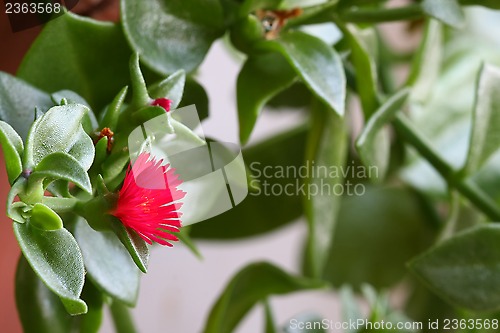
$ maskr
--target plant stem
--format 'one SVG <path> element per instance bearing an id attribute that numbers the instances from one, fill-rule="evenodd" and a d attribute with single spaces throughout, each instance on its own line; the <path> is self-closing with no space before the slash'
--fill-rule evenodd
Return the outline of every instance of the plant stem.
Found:
<path id="1" fill-rule="evenodd" d="M 494 221 L 500 222 L 500 209 L 494 201 L 478 187 L 476 183 L 469 179 L 465 179 L 460 176 L 460 171 L 456 170 L 435 151 L 427 140 L 418 133 L 418 132 L 405 117 L 401 115 L 397 115 L 393 123 L 396 129 L 400 134 L 402 138 L 415 148 L 436 170 L 446 181 L 450 187 L 457 190 L 487 216 Z"/>
<path id="2" fill-rule="evenodd" d="M 371 9 L 351 9 L 341 13 L 341 17 L 345 22 L 366 23 L 375 23 L 406 20 L 413 20 L 421 18 L 424 15 L 420 5 L 416 4 L 406 6 L 393 8 Z"/>
<path id="3" fill-rule="evenodd" d="M 115 327 L 116 333 L 137 333 L 137 331 L 128 307 L 121 303 L 117 301 L 113 301 L 110 307 L 112 317 Z"/>
<path id="4" fill-rule="evenodd" d="M 42 200 L 42 203 L 55 211 L 59 213 L 68 212 L 73 210 L 78 201 L 78 199 L 74 198 L 68 198 L 52 197 L 44 196 Z"/>

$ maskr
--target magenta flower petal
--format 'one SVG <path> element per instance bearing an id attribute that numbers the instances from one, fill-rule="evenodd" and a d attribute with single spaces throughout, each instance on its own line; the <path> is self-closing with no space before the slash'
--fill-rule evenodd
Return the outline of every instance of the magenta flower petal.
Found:
<path id="1" fill-rule="evenodd" d="M 179 232 L 181 225 L 181 214 L 178 210 L 183 205 L 180 201 L 186 194 L 177 187 L 183 183 L 170 165 L 162 165 L 163 160 L 157 160 L 148 153 L 141 153 L 133 165 L 128 168 L 123 185 L 119 193 L 116 208 L 109 213 L 116 217 L 127 227 L 133 230 L 150 245 L 154 242 L 163 245 L 172 246 L 171 242 L 179 239 L 171 233 Z"/>

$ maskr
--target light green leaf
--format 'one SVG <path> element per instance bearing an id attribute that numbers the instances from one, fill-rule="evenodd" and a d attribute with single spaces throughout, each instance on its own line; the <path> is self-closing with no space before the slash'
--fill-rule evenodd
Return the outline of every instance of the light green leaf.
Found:
<path id="1" fill-rule="evenodd" d="M 322 274 L 326 263 L 333 236 L 333 232 L 337 219 L 337 215 L 340 207 L 341 195 L 337 188 L 342 186 L 344 180 L 340 173 L 335 176 L 331 175 L 329 170 L 335 169 L 340 170 L 344 167 L 347 155 L 348 137 L 343 119 L 329 110 L 328 106 L 320 102 L 313 103 L 312 116 L 312 126 L 308 140 L 306 153 L 307 165 L 309 169 L 308 175 L 315 175 L 305 180 L 307 191 L 304 201 L 309 230 L 304 259 L 304 270 L 307 275 L 318 279 Z"/>
<path id="2" fill-rule="evenodd" d="M 11 125 L 17 133 L 25 140 L 30 127 L 33 122 L 35 108 L 45 111 L 53 105 L 49 95 L 42 91 L 35 88 L 29 84 L 4 72 L 0 72 L 0 119 Z"/>
<path id="3" fill-rule="evenodd" d="M 38 163 L 48 155 L 57 152 L 67 153 L 78 141 L 81 137 L 82 126 L 81 121 L 88 108 L 80 104 L 70 104 L 66 105 L 53 107 L 34 123 L 29 132 L 24 153 L 23 164 L 24 169 L 30 169 L 35 168 Z"/>
<path id="4" fill-rule="evenodd" d="M 264 106 L 269 100 L 279 92 L 291 85 L 296 78 L 296 74 L 290 66 L 281 55 L 274 53 L 269 53 L 262 55 L 258 55 L 249 57 L 243 66 L 238 76 L 237 85 L 237 98 L 240 136 L 240 140 L 243 144 L 247 142 L 253 129 L 258 117 Z"/>
<path id="5" fill-rule="evenodd" d="M 437 229 L 429 224 L 430 219 L 423 206 L 415 194 L 406 189 L 383 187 L 373 187 L 366 184 L 359 184 L 357 188 L 358 195 L 347 196 L 343 199 L 334 234 L 333 244 L 331 248 L 323 278 L 337 287 L 347 284 L 358 290 L 365 282 L 379 289 L 389 287 L 400 281 L 406 272 L 405 263 L 433 242 Z M 360 170 L 354 166 L 355 170 Z"/>
<path id="6" fill-rule="evenodd" d="M 63 222 L 59 215 L 52 210 L 52 209 L 45 205 L 40 203 L 36 203 L 33 207 L 31 211 L 31 215 L 29 219 L 29 223 L 39 229 L 47 231 L 56 230 L 63 228 Z"/>
<path id="7" fill-rule="evenodd" d="M 310 313 L 303 313 L 305 314 L 300 314 L 290 319 L 288 324 L 284 329 L 284 333 L 327 333 L 323 328 L 316 328 L 319 326 L 321 327 L 321 322 L 323 319 L 319 315 Z"/>
<path id="8" fill-rule="evenodd" d="M 359 319 L 363 319 L 362 312 L 356 300 L 356 298 L 352 289 L 349 285 L 344 285 L 339 291 L 339 296 L 341 301 L 342 307 L 342 320 L 345 322 L 357 321 Z M 357 333 L 357 329 L 349 328 L 345 330 L 344 329 L 344 333 Z"/>
<path id="9" fill-rule="evenodd" d="M 176 109 L 179 105 L 182 99 L 183 95 L 186 78 L 185 72 L 183 70 L 179 70 L 172 74 L 164 80 L 157 83 L 149 87 L 148 90 L 150 96 L 155 99 L 158 98 L 166 98 L 172 101 L 171 110 Z"/>
<path id="10" fill-rule="evenodd" d="M 388 130 L 385 126 L 389 123 L 397 112 L 401 110 L 409 95 L 410 89 L 403 89 L 390 97 L 374 114 L 373 114 L 364 128 L 356 143 L 356 147 L 362 161 L 366 168 L 376 167 L 378 171 L 376 175 L 378 177 L 373 179 L 375 181 L 380 181 L 384 179 L 389 165 L 390 151 L 390 139 Z"/>
<path id="11" fill-rule="evenodd" d="M 161 74 L 170 74 L 182 68 L 189 73 L 199 66 L 214 41 L 223 34 L 223 21 L 222 8 L 218 0 L 188 0 L 178 1 L 156 0 L 145 1 L 121 0 L 121 16 L 125 34 L 134 51 L 141 54 L 141 59 L 148 67 Z"/>
<path id="12" fill-rule="evenodd" d="M 33 182 L 43 178 L 60 179 L 70 181 L 88 193 L 92 193 L 92 189 L 89 177 L 87 173 L 73 156 L 61 152 L 57 152 L 46 156 L 37 166 L 34 171 L 30 176 L 29 181 Z"/>
<path id="13" fill-rule="evenodd" d="M 23 210 L 27 205 L 20 201 L 18 202 L 14 202 L 17 195 L 25 191 L 25 187 L 27 182 L 26 179 L 21 177 L 13 184 L 7 196 L 6 211 L 6 216 L 13 220 L 20 223 L 24 223 L 26 219 L 23 215 Z"/>
<path id="14" fill-rule="evenodd" d="M 292 276 L 277 267 L 265 262 L 251 264 L 244 268 L 233 277 L 213 307 L 208 318 L 205 328 L 204 333 L 228 333 L 233 331 L 241 320 L 256 303 L 263 300 L 272 295 L 280 295 L 308 289 L 315 289 L 325 287 L 324 283 L 311 280 L 305 278 Z"/>
<path id="15" fill-rule="evenodd" d="M 127 304 L 132 306 L 136 303 L 139 285 L 139 276 L 140 272 L 137 268 L 126 249 L 114 233 L 108 231 L 100 232 L 95 231 L 89 226 L 85 220 L 80 218 L 75 225 L 74 234 L 81 248 L 86 270 L 94 283 L 103 291 L 114 298 Z"/>
<path id="16" fill-rule="evenodd" d="M 320 39 L 299 31 L 294 31 L 283 34 L 276 40 L 259 43 L 260 47 L 265 50 L 274 50 L 280 52 L 288 61 L 305 83 L 315 94 L 335 111 L 339 115 L 343 116 L 345 107 L 346 91 L 346 80 L 342 62 L 338 54 L 329 46 Z"/>
<path id="17" fill-rule="evenodd" d="M 291 184 L 292 188 L 297 189 L 300 185 L 293 180 L 280 177 L 267 178 L 264 174 L 264 168 L 277 171 L 281 168 L 292 167 L 298 168 L 303 165 L 306 136 L 306 128 L 302 126 L 280 134 L 259 144 L 243 149 L 244 160 L 256 178 L 249 184 L 259 188 L 249 194 L 246 199 L 234 208 L 218 216 L 201 223 L 193 224 L 190 235 L 194 238 L 221 239 L 229 239 L 253 236 L 271 231 L 295 220 L 303 213 L 301 193 L 296 193 L 290 196 L 283 193 L 279 195 L 271 195 L 262 188 L 265 181 L 269 187 L 276 186 L 283 187 Z"/>
<path id="18" fill-rule="evenodd" d="M 417 276 L 434 292 L 453 305 L 473 311 L 491 311 L 500 309 L 500 289 L 498 282 L 500 275 L 500 226 L 495 224 L 487 224 L 462 232 L 432 248 L 410 262 L 409 267 L 413 273 Z"/>
<path id="19" fill-rule="evenodd" d="M 23 153 L 24 147 L 21 137 L 17 133 L 9 124 L 3 121 L 0 121 L 0 143 L 2 147 L 9 183 L 12 184 L 22 172 L 22 164 L 21 157 Z"/>
<path id="20" fill-rule="evenodd" d="M 125 247 L 129 253 L 131 257 L 137 266 L 143 273 L 147 273 L 147 268 L 149 260 L 149 249 L 145 241 L 140 237 L 133 231 L 125 227 L 119 220 L 113 219 L 112 222 L 112 229 L 115 233 L 118 238 L 122 243 Z"/>
<path id="21" fill-rule="evenodd" d="M 464 13 L 457 0 L 423 0 L 422 4 L 422 8 L 425 13 L 453 27 L 458 28 L 462 27 L 465 23 L 465 17 Z"/>
<path id="22" fill-rule="evenodd" d="M 500 146 L 500 68 L 489 65 L 484 65 L 480 71 L 476 92 L 472 131 L 470 139 L 467 161 L 465 167 L 466 174 L 471 174 L 479 170 L 484 163 L 497 151 Z"/>
<path id="23" fill-rule="evenodd" d="M 124 86 L 115 97 L 111 103 L 106 109 L 104 113 L 101 114 L 101 117 L 99 123 L 101 129 L 107 127 L 114 130 L 118 121 L 120 113 L 124 104 L 125 99 L 127 96 L 128 90 L 128 86 Z"/>
<path id="24" fill-rule="evenodd" d="M 73 145 L 67 153 L 76 159 L 85 171 L 89 170 L 93 163 L 95 155 L 95 147 L 93 141 L 83 128 L 79 128 L 77 131 L 77 136 Z"/>
<path id="25" fill-rule="evenodd" d="M 25 258 L 21 255 L 17 266 L 16 277 L 16 288 L 15 292 L 17 309 L 24 333 L 66 333 L 71 331 L 72 323 L 72 319 L 65 310 L 63 305 L 59 299 L 53 292 L 49 290 L 33 271 Z"/>
<path id="26" fill-rule="evenodd" d="M 130 49 L 125 39 L 120 25 L 94 20 L 68 12 L 62 16 L 47 23 L 42 31 L 24 58 L 17 73 L 19 77 L 41 89 L 50 92 L 55 92 L 61 90 L 72 90 L 87 100 L 94 110 L 100 110 L 110 102 L 110 97 L 128 83 L 129 74 L 128 69 L 128 63 L 130 55 Z M 28 110 L 32 110 L 36 103 L 31 103 Z"/>
<path id="27" fill-rule="evenodd" d="M 84 279 L 85 271 L 81 253 L 77 243 L 69 231 L 63 228 L 51 231 L 44 231 L 36 228 L 28 223 L 21 224 L 14 222 L 13 224 L 14 232 L 23 253 L 32 268 L 38 276 L 52 292 L 58 295 L 67 311 L 73 315 L 81 314 L 87 312 L 87 305 L 80 298 L 84 283 Z"/>

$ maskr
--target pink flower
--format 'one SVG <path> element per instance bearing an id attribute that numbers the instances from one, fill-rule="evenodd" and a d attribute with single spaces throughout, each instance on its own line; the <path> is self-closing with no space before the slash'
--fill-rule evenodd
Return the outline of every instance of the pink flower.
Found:
<path id="1" fill-rule="evenodd" d="M 166 98 L 157 98 L 159 99 L 155 99 L 151 104 L 153 106 L 159 106 L 163 108 L 167 112 L 171 111 L 170 110 L 172 101 Z"/>
<path id="2" fill-rule="evenodd" d="M 176 241 L 179 239 L 171 233 L 179 232 L 181 225 L 181 213 L 177 211 L 182 205 L 180 201 L 186 193 L 177 188 L 182 182 L 175 173 L 175 169 L 168 165 L 162 165 L 163 160 L 157 160 L 148 153 L 141 153 L 133 165 L 128 168 L 123 185 L 119 193 L 116 208 L 109 213 L 117 218 L 127 227 L 134 230 L 138 235 L 148 243 L 156 242 L 162 245 L 173 246 L 169 241 Z"/>

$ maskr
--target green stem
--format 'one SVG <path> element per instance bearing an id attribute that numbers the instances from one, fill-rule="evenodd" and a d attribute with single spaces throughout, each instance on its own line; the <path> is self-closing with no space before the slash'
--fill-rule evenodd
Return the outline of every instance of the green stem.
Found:
<path id="1" fill-rule="evenodd" d="M 59 213 L 68 212 L 72 211 L 78 202 L 79 200 L 75 198 L 68 198 L 52 197 L 44 196 L 42 199 L 42 203 L 55 211 Z"/>
<path id="2" fill-rule="evenodd" d="M 341 18 L 345 21 L 359 23 L 375 23 L 408 20 L 413 20 L 421 18 L 423 16 L 423 12 L 421 6 L 417 4 L 406 6 L 393 8 L 371 9 L 358 9 L 354 10 L 352 9 L 341 13 Z"/>
<path id="3" fill-rule="evenodd" d="M 427 140 L 418 133 L 418 132 L 404 116 L 398 114 L 393 123 L 396 129 L 400 133 L 401 137 L 416 149 L 436 170 L 446 181 L 450 187 L 454 188 L 458 191 L 493 221 L 500 221 L 500 209 L 494 201 L 478 187 L 476 183 L 469 179 L 465 179 L 461 176 L 461 172 L 455 169 L 435 151 Z"/>
<path id="4" fill-rule="evenodd" d="M 132 316 L 128 307 L 121 303 L 117 301 L 113 301 L 113 302 L 110 306 L 111 314 L 115 327 L 116 333 L 136 333 L 138 332 L 133 321 Z"/>

